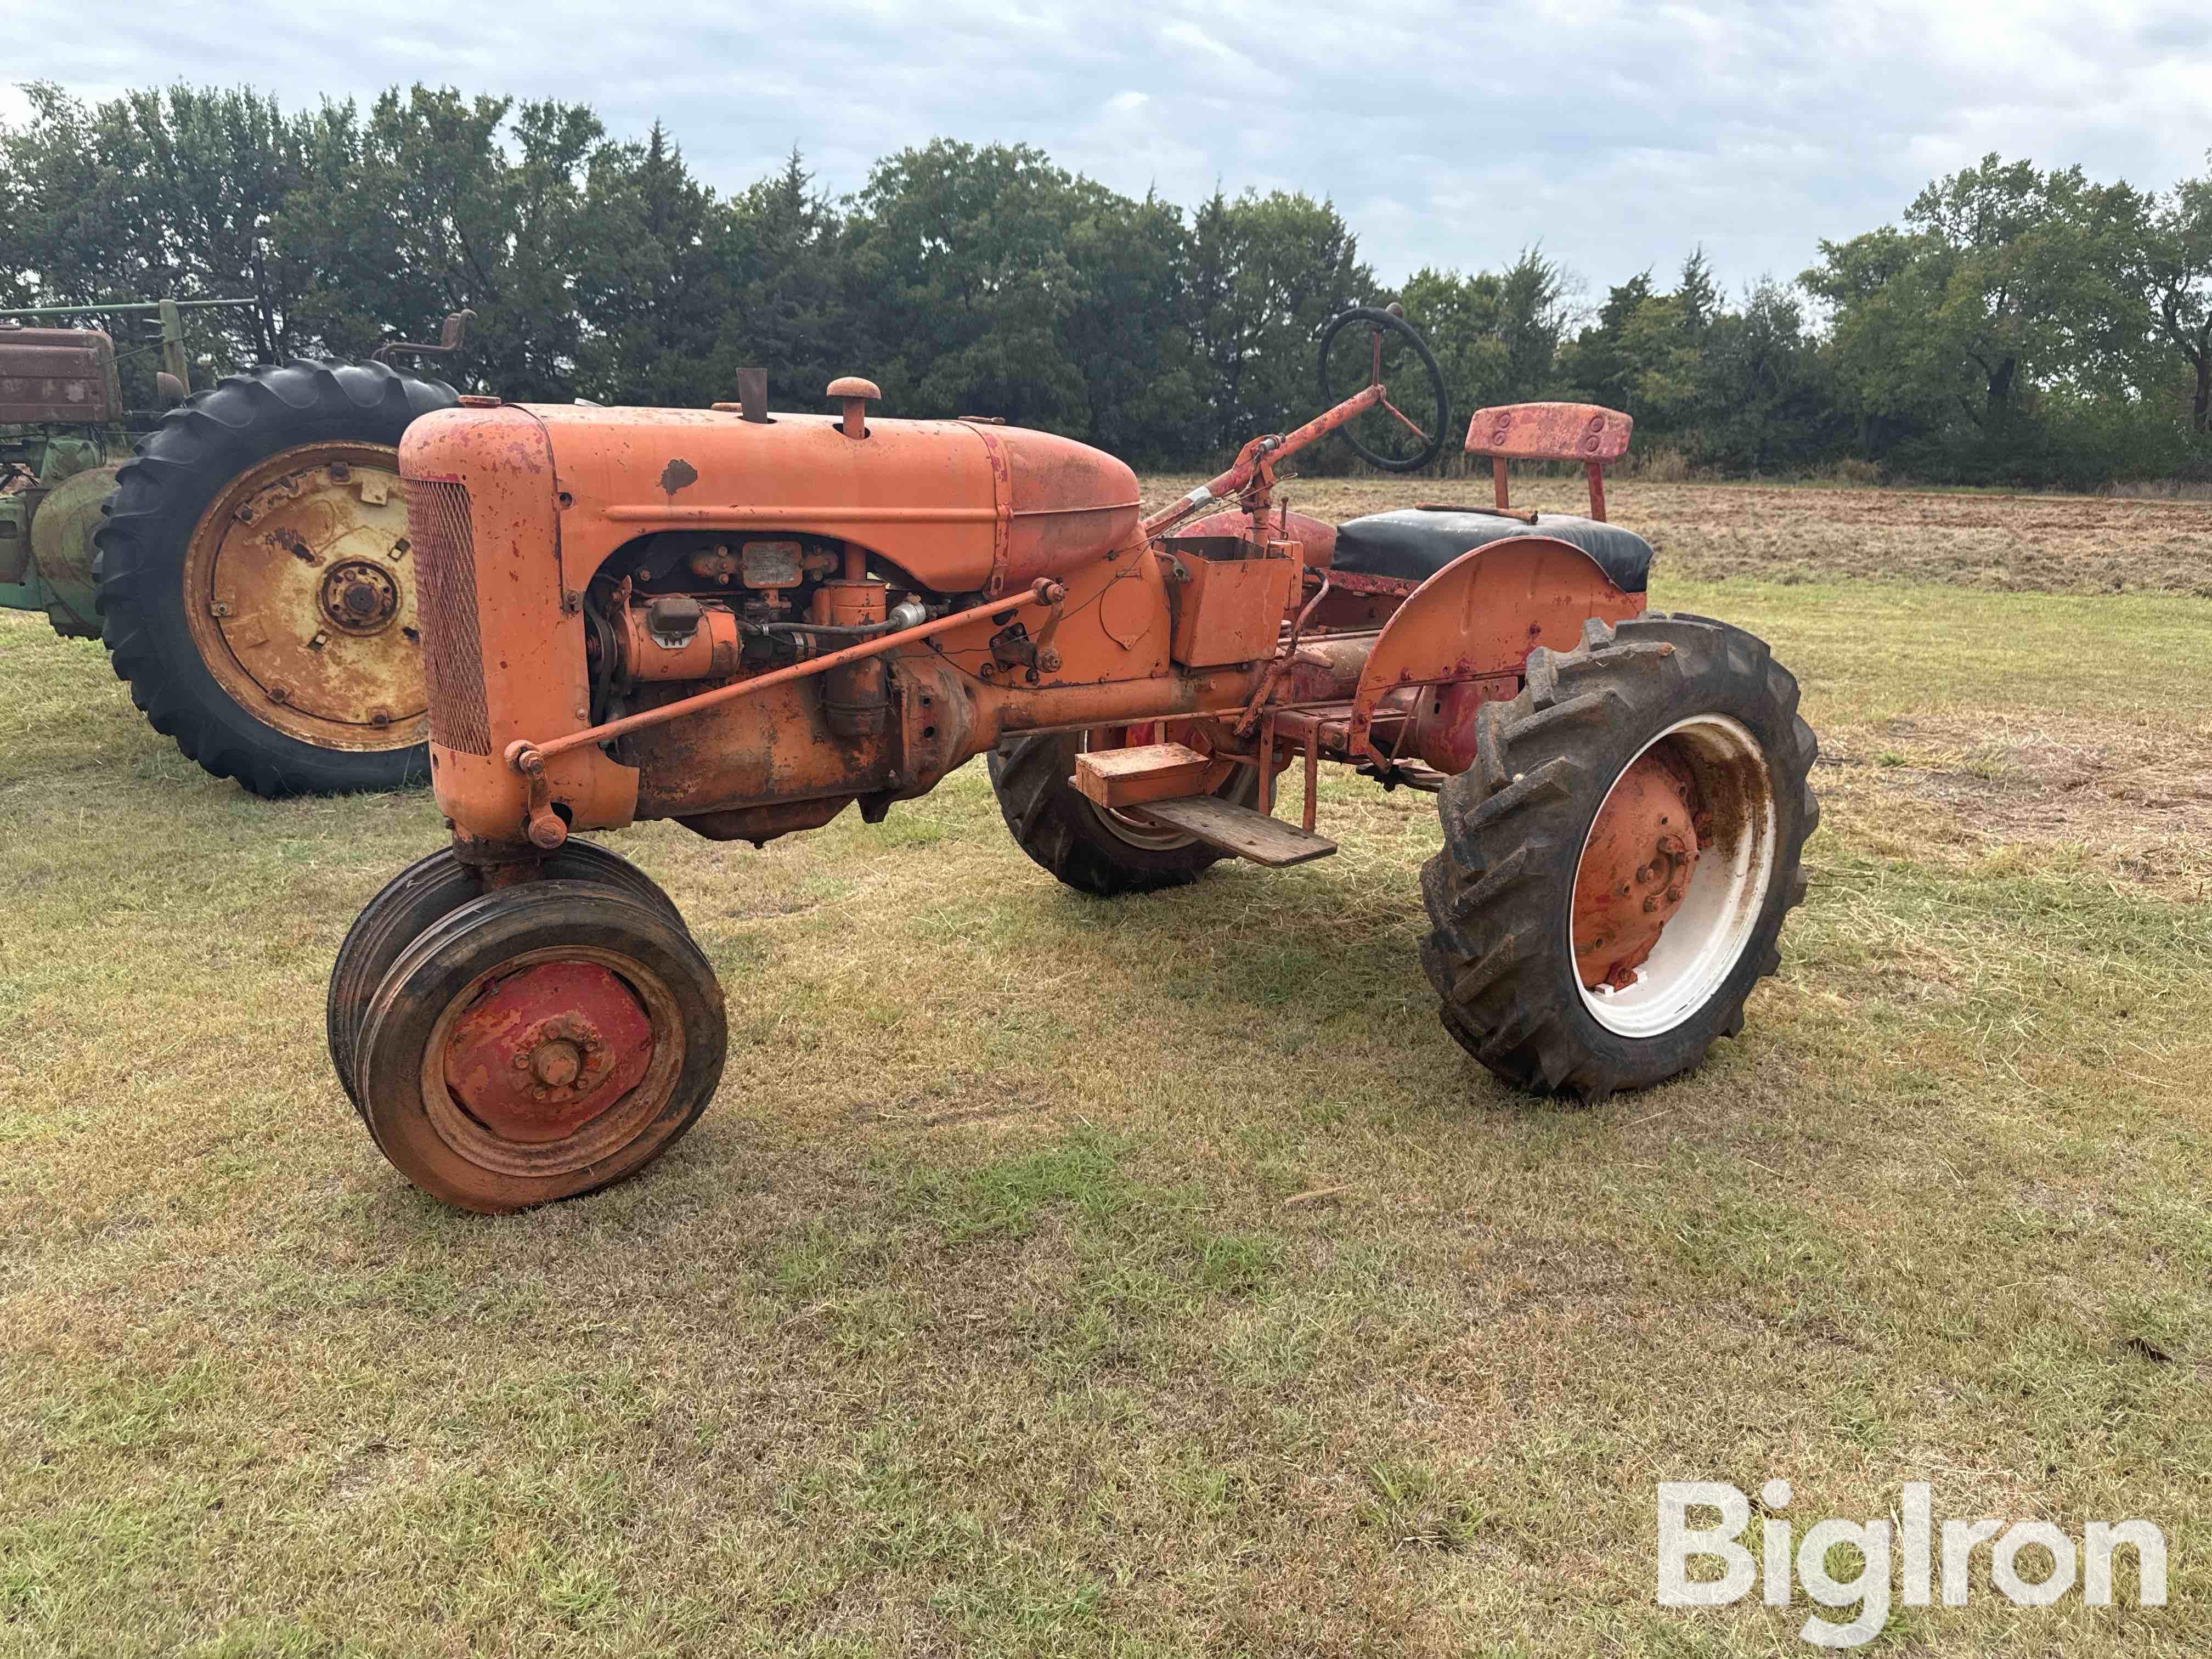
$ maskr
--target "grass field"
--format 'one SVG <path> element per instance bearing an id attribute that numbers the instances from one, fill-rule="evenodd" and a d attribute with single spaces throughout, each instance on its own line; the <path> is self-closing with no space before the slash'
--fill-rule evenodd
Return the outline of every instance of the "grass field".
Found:
<path id="1" fill-rule="evenodd" d="M 1897 1609 L 1875 1652 L 2201 1653 L 2212 1607 L 2212 612 L 2202 582 L 2204 507 L 1626 484 L 1614 516 L 1658 531 L 1657 602 L 1753 627 L 1799 672 L 1824 749 L 1812 892 L 1744 1033 L 1692 1078 L 1589 1112 L 1510 1095 L 1443 1036 L 1415 958 L 1432 801 L 1339 781 L 1322 807 L 1340 855 L 1279 874 L 1234 866 L 1182 892 L 1109 906 L 1062 891 L 1013 848 L 977 767 L 874 830 L 851 821 L 756 853 L 656 825 L 609 839 L 675 894 L 730 992 L 732 1052 L 720 1099 L 692 1136 L 639 1181 L 587 1200 L 497 1222 L 447 1213 L 407 1188 L 362 1134 L 323 1054 L 324 975 L 355 910 L 441 832 L 426 796 L 264 804 L 205 778 L 142 726 L 94 647 L 0 620 L 0 1651 L 30 1654 L 1304 1653 L 1767 1655 L 1794 1651 L 1809 1605 L 1668 1611 L 1653 1605 L 1653 1487 L 1660 1479 L 1790 1480 L 1793 1519 L 1893 1514 L 1904 1480 L 1931 1480 L 1936 1516 L 2157 1520 L 2170 1540 L 2170 1607 L 2093 1608 L 2017 1609 L 1990 1591 L 1984 1551 L 1965 1608 Z M 1314 483 L 1292 500 L 1328 513 L 1433 495 L 1438 489 Z"/>

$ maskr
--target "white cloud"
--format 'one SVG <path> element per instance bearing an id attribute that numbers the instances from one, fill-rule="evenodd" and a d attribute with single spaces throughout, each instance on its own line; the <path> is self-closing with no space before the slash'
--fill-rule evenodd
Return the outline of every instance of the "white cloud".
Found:
<path id="1" fill-rule="evenodd" d="M 1728 281 L 1802 270 L 1817 244 L 1894 218 L 1925 180 L 1995 150 L 2158 187 L 2202 168 L 2212 134 L 2212 22 L 2198 6 L 2129 0 L 2088 8 L 2048 0 L 1405 0 L 1365 8 L 1313 0 L 1182 0 L 1115 14 L 1069 0 L 812 0 L 805 8 L 671 0 L 630 9 L 545 0 L 526 10 L 391 0 L 341 32 L 303 27 L 295 8 L 250 0 L 149 8 L 88 36 L 63 0 L 13 0 L 11 79 L 51 78 L 88 96 L 170 81 L 252 83 L 297 104 L 416 81 L 592 101 L 621 136 L 663 119 L 702 177 L 730 190 L 774 167 L 794 143 L 833 191 L 857 189 L 876 157 L 933 136 L 1029 142 L 1116 188 L 1195 203 L 1215 187 L 1297 187 L 1337 200 L 1386 279 L 1425 264 L 1480 267 L 1537 243 L 1601 288 L 1650 264 L 1667 271 L 1700 243 Z M 0 115 L 20 119 L 24 104 L 0 92 Z"/>

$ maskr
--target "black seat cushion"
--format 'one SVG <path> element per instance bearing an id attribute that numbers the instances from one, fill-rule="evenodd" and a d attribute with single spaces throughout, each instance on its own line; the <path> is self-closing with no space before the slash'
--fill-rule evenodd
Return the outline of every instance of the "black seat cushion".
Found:
<path id="1" fill-rule="evenodd" d="M 1413 508 L 1365 516 L 1339 526 L 1333 568 L 1344 572 L 1419 581 L 1429 578 L 1458 556 L 1487 543 L 1509 537 L 1544 536 L 1567 542 L 1589 554 L 1614 586 L 1632 593 L 1645 592 L 1655 550 L 1641 537 L 1620 526 L 1573 515 L 1540 514 L 1534 525 L 1478 510 L 1428 510 Z"/>

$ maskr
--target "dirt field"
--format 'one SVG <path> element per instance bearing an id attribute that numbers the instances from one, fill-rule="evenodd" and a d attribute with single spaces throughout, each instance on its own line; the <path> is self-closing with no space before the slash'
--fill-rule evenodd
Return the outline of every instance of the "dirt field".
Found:
<path id="1" fill-rule="evenodd" d="M 1875 1653 L 2200 1653 L 2212 1588 L 2212 605 L 2184 592 L 2190 508 L 2152 508 L 2129 535 L 2093 526 L 2130 504 L 1628 486 L 1615 516 L 1659 526 L 1658 604 L 1740 621 L 1797 671 L 1824 749 L 1812 890 L 1743 1032 L 1694 1077 L 1589 1112 L 1508 1093 L 1447 1040 L 1416 961 L 1433 803 L 1332 780 L 1322 805 L 1338 855 L 1279 873 L 1231 866 L 1182 891 L 1108 905 L 1063 891 L 1013 848 L 978 767 L 873 830 L 847 818 L 757 853 L 658 825 L 605 838 L 670 888 L 729 988 L 732 1049 L 720 1097 L 695 1133 L 642 1179 L 590 1200 L 499 1222 L 453 1215 L 406 1188 L 361 1133 L 322 1053 L 324 975 L 355 910 L 441 831 L 423 795 L 267 805 L 204 777 L 143 726 L 94 649 L 0 616 L 0 1652 L 31 1655 L 1793 1654 L 1811 1604 L 1667 1611 L 1652 1602 L 1655 1482 L 1791 1480 L 1791 1520 L 1893 1515 L 1905 1480 L 1930 1480 L 1937 1516 L 2156 1520 L 2170 1541 L 2169 1607 L 2085 1607 L 2018 1608 L 1993 1594 L 1981 1552 L 1966 1607 L 1894 1610 Z M 1943 524 L 1954 551 L 1907 570 L 1909 532 L 1842 572 L 1832 562 L 1908 510 Z"/>
<path id="2" fill-rule="evenodd" d="M 1670 576 L 1703 580 L 1741 576 L 1789 582 L 1863 580 L 1951 584 L 2007 591 L 2095 593 L 2135 592 L 2212 596 L 2212 503 L 2094 497 L 1642 482 L 1608 480 L 1608 517 L 1647 536 Z M 1285 495 L 1293 507 L 1332 520 L 1435 500 L 1486 504 L 1491 498 L 1487 477 L 1451 482 L 1324 479 L 1291 480 Z M 1514 501 L 1544 510 L 1586 512 L 1588 497 L 1578 480 L 1516 477 Z M 1147 506 L 1156 506 L 1204 481 L 1195 477 L 1148 479 Z"/>

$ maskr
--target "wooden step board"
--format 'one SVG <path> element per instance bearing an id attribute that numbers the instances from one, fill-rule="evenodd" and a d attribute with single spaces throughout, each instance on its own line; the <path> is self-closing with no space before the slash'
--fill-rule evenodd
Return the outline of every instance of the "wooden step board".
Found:
<path id="1" fill-rule="evenodd" d="M 1086 751 L 1078 755 L 1073 781 L 1078 791 L 1100 806 L 1121 809 L 1164 799 L 1190 796 L 1203 789 L 1212 763 L 1208 757 L 1180 744 L 1164 743 L 1133 747 Z"/>
<path id="2" fill-rule="evenodd" d="M 1125 809 L 1129 816 L 1191 835 L 1198 840 L 1263 866 L 1276 867 L 1297 864 L 1330 854 L 1338 849 L 1335 842 L 1301 828 L 1209 795 L 1179 799 L 1158 800 Z"/>

